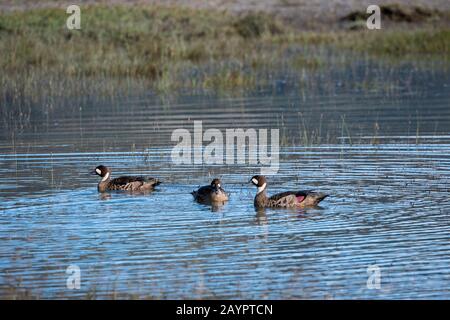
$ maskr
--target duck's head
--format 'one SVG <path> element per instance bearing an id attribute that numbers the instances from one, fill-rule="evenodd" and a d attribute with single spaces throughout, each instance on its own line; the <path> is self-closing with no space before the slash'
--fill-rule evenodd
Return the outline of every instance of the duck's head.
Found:
<path id="1" fill-rule="evenodd" d="M 101 177 L 102 177 L 102 181 L 104 181 L 108 179 L 110 175 L 111 171 L 106 166 L 100 165 L 99 165 L 90 173 L 93 175 L 97 175 Z"/>
<path id="2" fill-rule="evenodd" d="M 216 178 L 214 179 L 213 179 L 211 183 L 211 187 L 213 187 L 217 192 L 221 187 L 221 183 L 220 179 Z"/>
<path id="3" fill-rule="evenodd" d="M 257 193 L 264 191 L 267 185 L 267 182 L 265 176 L 260 175 L 256 175 L 252 177 L 249 182 L 253 184 L 253 185 L 257 187 Z"/>

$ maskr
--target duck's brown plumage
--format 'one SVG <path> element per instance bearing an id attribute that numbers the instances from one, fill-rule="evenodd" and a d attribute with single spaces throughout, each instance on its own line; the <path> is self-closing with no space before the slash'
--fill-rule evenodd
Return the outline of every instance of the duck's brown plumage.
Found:
<path id="1" fill-rule="evenodd" d="M 207 204 L 214 204 L 223 203 L 228 200 L 228 196 L 224 190 L 221 186 L 221 183 L 219 179 L 214 179 L 210 185 L 200 187 L 199 189 L 191 192 L 195 200 L 200 203 Z"/>
<path id="2" fill-rule="evenodd" d="M 98 185 L 98 191 L 103 192 L 117 190 L 129 191 L 140 192 L 148 192 L 153 191 L 155 187 L 161 183 L 158 179 L 153 178 L 149 177 L 137 176 L 122 176 L 111 180 L 111 170 L 103 165 L 99 165 L 101 166 L 96 167 L 92 173 L 98 175 L 103 178 Z"/>
<path id="3" fill-rule="evenodd" d="M 258 191 L 255 197 L 254 202 L 254 206 L 259 208 L 270 207 L 288 208 L 303 207 L 315 206 L 321 201 L 327 197 L 328 195 L 318 192 L 314 192 L 310 190 L 300 191 L 289 191 L 276 194 L 268 198 L 266 193 L 267 187 L 267 179 L 263 176 L 253 176 L 251 180 L 250 180 L 254 185 L 258 187 Z"/>

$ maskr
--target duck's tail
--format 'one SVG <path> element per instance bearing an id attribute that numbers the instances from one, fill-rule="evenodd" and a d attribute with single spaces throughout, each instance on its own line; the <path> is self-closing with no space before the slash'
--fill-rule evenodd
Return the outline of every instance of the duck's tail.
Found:
<path id="1" fill-rule="evenodd" d="M 157 186 L 161 184 L 161 181 L 158 179 L 150 177 L 149 176 L 146 180 L 147 183 L 152 185 L 152 187 L 153 187 Z"/>
<path id="2" fill-rule="evenodd" d="M 312 192 L 308 194 L 305 200 L 306 201 L 307 201 L 309 205 L 316 205 L 318 204 L 327 197 L 330 195 L 324 193 L 318 192 Z"/>

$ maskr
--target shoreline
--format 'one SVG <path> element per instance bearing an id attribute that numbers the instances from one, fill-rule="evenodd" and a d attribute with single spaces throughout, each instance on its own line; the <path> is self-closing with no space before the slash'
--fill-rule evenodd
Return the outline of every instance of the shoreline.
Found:
<path id="1" fill-rule="evenodd" d="M 389 7 L 396 7 L 405 12 L 419 8 L 429 12 L 437 12 L 441 14 L 441 19 L 432 19 L 431 23 L 443 26 L 450 27 L 450 2 L 442 0 L 419 0 L 412 4 L 406 0 L 378 0 L 375 4 L 371 1 L 341 0 L 336 1 L 314 0 L 309 1 L 303 0 L 264 0 L 256 3 L 247 0 L 217 1 L 195 0 L 191 1 L 183 0 L 172 0 L 168 1 L 158 0 L 114 0 L 110 1 L 94 0 L 83 0 L 76 3 L 79 7 L 92 5 L 111 6 L 123 5 L 128 6 L 155 6 L 169 8 L 184 8 L 196 10 L 203 10 L 222 11 L 234 15 L 245 15 L 251 13 L 263 13 L 271 15 L 280 20 L 299 30 L 318 31 L 333 31 L 346 30 L 349 26 L 342 20 L 355 13 L 365 13 L 366 8 L 372 4 Z M 15 1 L 7 0 L 0 4 L 0 14 L 17 11 L 27 11 L 36 9 L 55 8 L 65 9 L 69 5 L 74 3 L 69 1 L 60 2 L 54 1 L 48 1 L 36 3 L 30 0 Z M 416 21 L 401 21 L 404 12 L 400 12 L 400 18 L 395 18 L 394 24 L 389 17 L 382 19 L 388 28 L 395 26 L 406 27 L 427 25 L 431 22 L 420 19 Z"/>

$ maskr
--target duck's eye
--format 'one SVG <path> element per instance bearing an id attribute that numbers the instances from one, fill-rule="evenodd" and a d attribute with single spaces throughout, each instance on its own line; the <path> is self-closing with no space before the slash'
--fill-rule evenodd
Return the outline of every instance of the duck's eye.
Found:
<path id="1" fill-rule="evenodd" d="M 258 184 L 258 180 L 255 178 L 253 178 L 252 181 L 253 184 L 257 185 Z"/>
<path id="2" fill-rule="evenodd" d="M 94 170 L 100 175 L 101 174 L 101 170 L 97 168 Z"/>

